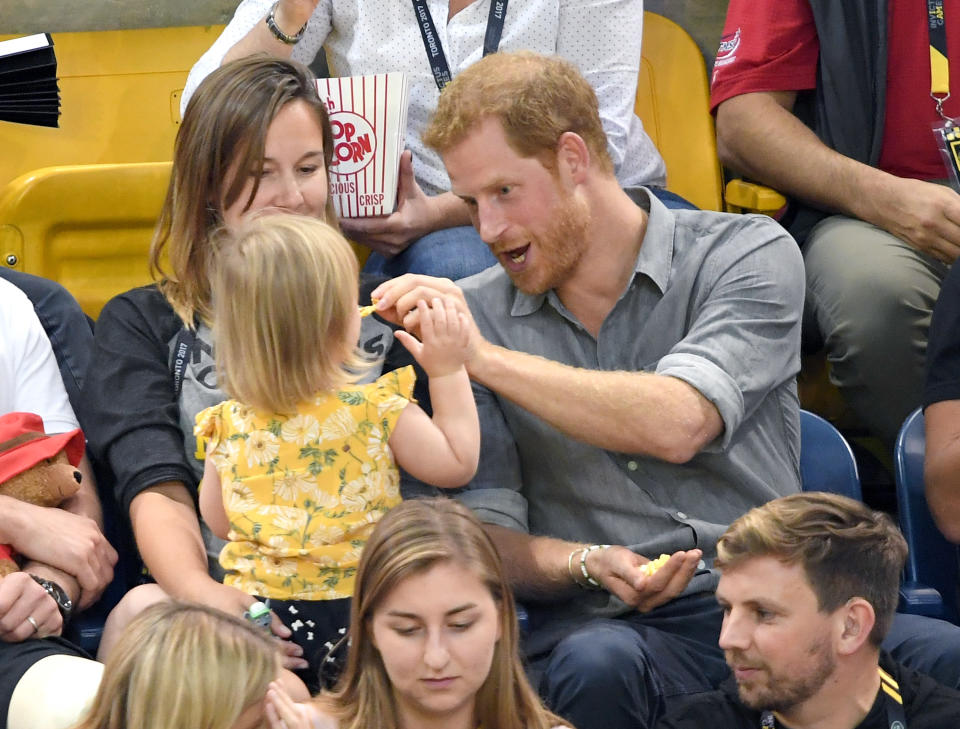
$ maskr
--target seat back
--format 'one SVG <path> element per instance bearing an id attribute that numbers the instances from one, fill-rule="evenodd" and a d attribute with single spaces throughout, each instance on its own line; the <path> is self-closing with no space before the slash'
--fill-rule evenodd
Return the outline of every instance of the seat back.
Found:
<path id="1" fill-rule="evenodd" d="M 46 168 L 22 175 L 0 190 L 0 264 L 59 282 L 73 294 L 87 315 L 95 319 L 111 296 L 150 281 L 147 263 L 149 245 L 166 190 L 171 168 L 171 162 L 67 166 Z"/>
<path id="2" fill-rule="evenodd" d="M 46 128 L 0 122 L 0 187 L 24 173 L 48 166 L 109 163 L 156 162 L 172 159 L 174 138 L 180 122 L 179 106 L 181 91 L 190 68 L 219 35 L 222 26 L 191 26 L 185 27 L 58 33 L 52 34 L 57 59 L 61 93 L 60 128 Z"/>
<path id="3" fill-rule="evenodd" d="M 801 410 L 801 444 L 800 465 L 802 489 L 806 491 L 823 491 L 843 495 L 862 502 L 862 492 L 854 453 L 845 438 L 831 423 L 820 416 L 805 410 Z"/>
<path id="4" fill-rule="evenodd" d="M 924 478 L 925 432 L 923 412 L 919 409 L 909 415 L 899 432 L 894 449 L 895 477 L 900 525 L 909 548 L 904 577 L 904 588 L 900 591 L 908 600 L 907 611 L 931 615 L 958 622 L 957 594 L 958 578 L 958 548 L 946 540 L 935 524 L 926 502 Z M 911 590 L 932 589 L 939 593 L 940 600 L 939 611 L 919 605 L 910 610 Z"/>
<path id="5" fill-rule="evenodd" d="M 634 112 L 641 118 L 645 129 L 665 160 L 668 173 L 667 187 L 704 210 L 723 210 L 721 173 L 717 155 L 714 121 L 709 109 L 709 84 L 703 55 L 689 34 L 673 21 L 651 12 L 644 12 L 642 54 Z"/>

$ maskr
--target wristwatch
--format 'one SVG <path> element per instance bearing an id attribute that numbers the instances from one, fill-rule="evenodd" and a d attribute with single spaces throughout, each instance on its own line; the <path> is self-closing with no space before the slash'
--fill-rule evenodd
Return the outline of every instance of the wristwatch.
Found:
<path id="1" fill-rule="evenodd" d="M 60 585 L 50 580 L 31 574 L 32 579 L 42 586 L 46 591 L 56 602 L 62 618 L 63 625 L 65 628 L 72 615 L 74 605 L 70 598 Z"/>

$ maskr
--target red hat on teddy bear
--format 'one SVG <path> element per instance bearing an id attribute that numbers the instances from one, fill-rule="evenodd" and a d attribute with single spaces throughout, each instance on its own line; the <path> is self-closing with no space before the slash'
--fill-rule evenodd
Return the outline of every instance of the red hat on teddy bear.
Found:
<path id="1" fill-rule="evenodd" d="M 75 466 L 79 463 L 84 453 L 85 441 L 82 431 L 78 429 L 68 432 L 49 436 L 45 434 L 42 418 L 34 413 L 15 412 L 0 416 L 0 484 L 31 468 L 45 459 L 52 457 L 62 450 L 66 452 L 69 462 Z"/>

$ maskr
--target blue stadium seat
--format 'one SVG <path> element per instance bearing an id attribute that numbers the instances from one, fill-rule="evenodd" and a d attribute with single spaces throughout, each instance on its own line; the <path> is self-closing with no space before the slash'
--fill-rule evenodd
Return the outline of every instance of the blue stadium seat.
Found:
<path id="1" fill-rule="evenodd" d="M 900 592 L 900 611 L 946 619 L 958 624 L 957 590 L 958 586 L 958 548 L 946 540 L 936 526 L 927 506 L 924 484 L 925 429 L 923 413 L 919 408 L 907 417 L 897 437 L 894 454 L 896 487 L 900 524 L 909 548 L 903 583 Z"/>
<path id="2" fill-rule="evenodd" d="M 805 410 L 801 410 L 801 445 L 800 462 L 801 482 L 803 491 L 823 491 L 843 495 L 862 502 L 862 492 L 855 458 L 852 449 L 843 436 L 832 424 L 820 416 Z"/>

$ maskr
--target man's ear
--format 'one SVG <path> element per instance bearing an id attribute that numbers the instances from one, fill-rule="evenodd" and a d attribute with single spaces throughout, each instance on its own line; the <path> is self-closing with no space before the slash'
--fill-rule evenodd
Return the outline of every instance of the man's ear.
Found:
<path id="1" fill-rule="evenodd" d="M 560 137 L 557 143 L 557 157 L 558 167 L 561 175 L 569 175 L 569 179 L 576 184 L 580 184 L 586 179 L 586 175 L 591 163 L 591 158 L 589 150 L 585 142 L 581 136 L 573 132 L 564 132 Z"/>
<path id="2" fill-rule="evenodd" d="M 858 651 L 868 640 L 876 621 L 875 613 L 872 605 L 864 599 L 859 597 L 853 597 L 838 611 L 838 618 L 842 620 L 837 647 L 837 652 L 841 655 L 850 655 Z"/>

